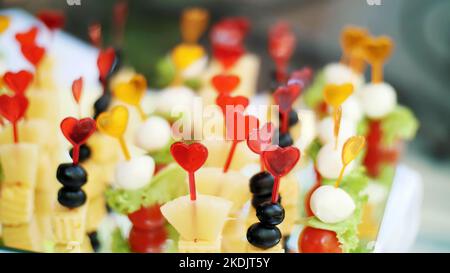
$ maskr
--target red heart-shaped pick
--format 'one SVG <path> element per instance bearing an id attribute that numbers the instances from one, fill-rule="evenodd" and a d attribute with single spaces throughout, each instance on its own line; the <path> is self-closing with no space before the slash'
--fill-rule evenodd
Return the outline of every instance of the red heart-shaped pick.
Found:
<path id="1" fill-rule="evenodd" d="M 234 96 L 234 97 L 227 94 L 220 94 L 216 99 L 216 103 L 221 109 L 224 115 L 226 115 L 227 111 L 227 109 L 232 112 L 237 111 L 244 111 L 247 106 L 249 105 L 249 101 L 247 97 L 241 96 Z"/>
<path id="2" fill-rule="evenodd" d="M 251 150 L 255 153 L 257 154 L 261 154 L 261 152 L 270 150 L 274 147 L 275 147 L 272 143 L 272 138 L 274 133 L 274 129 L 275 129 L 272 123 L 268 122 L 261 128 L 254 128 L 249 134 L 249 136 L 247 140 L 247 144 L 250 149 Z"/>
<path id="3" fill-rule="evenodd" d="M 28 44 L 34 44 L 39 30 L 36 26 L 34 26 L 27 31 L 22 33 L 16 33 L 15 37 L 21 46 Z"/>
<path id="4" fill-rule="evenodd" d="M 215 89 L 221 94 L 227 93 L 228 94 L 232 92 L 239 84 L 240 83 L 240 79 L 238 76 L 234 75 L 219 74 L 219 75 L 214 76 L 211 81 Z"/>
<path id="5" fill-rule="evenodd" d="M 106 78 L 110 72 L 115 60 L 115 53 L 114 48 L 110 47 L 105 50 L 101 50 L 98 57 L 97 61 L 97 65 L 99 72 L 100 78 L 102 79 L 106 79 Z"/>
<path id="6" fill-rule="evenodd" d="M 9 121 L 14 124 L 15 123 L 23 117 L 28 107 L 28 99 L 24 96 L 19 95 L 9 96 L 5 94 L 0 96 L 0 113 L 3 117 Z"/>
<path id="7" fill-rule="evenodd" d="M 170 150 L 171 153 L 176 162 L 184 169 L 188 172 L 192 173 L 199 169 L 205 162 L 208 156 L 208 151 L 206 147 L 200 143 L 193 143 L 189 145 L 182 142 L 177 142 L 172 144 Z"/>
<path id="8" fill-rule="evenodd" d="M 48 28 L 53 31 L 54 30 L 59 29 L 63 27 L 65 23 L 65 16 L 63 12 L 55 10 L 45 10 L 38 13 L 37 16 L 47 27 Z"/>
<path id="9" fill-rule="evenodd" d="M 9 88 L 10 89 L 16 93 L 16 94 L 23 95 L 25 91 L 31 82 L 33 78 L 33 74 L 27 71 L 23 70 L 22 70 L 18 72 L 8 72 L 4 74 L 3 79 L 3 80 Z"/>
<path id="10" fill-rule="evenodd" d="M 33 43 L 31 44 L 25 44 L 21 46 L 21 51 L 24 57 L 31 63 L 35 66 L 40 62 L 45 53 L 45 49 Z"/>
<path id="11" fill-rule="evenodd" d="M 279 111 L 283 113 L 286 113 L 290 111 L 293 103 L 297 97 L 299 91 L 299 87 L 296 85 L 291 85 L 289 86 L 283 86 L 278 88 L 273 95 L 276 104 L 279 105 Z"/>
<path id="12" fill-rule="evenodd" d="M 70 143 L 75 146 L 79 146 L 85 143 L 90 136 L 95 132 L 96 128 L 96 121 L 91 118 L 84 118 L 79 120 L 75 118 L 71 117 L 67 117 L 61 122 L 60 127 L 63 134 Z"/>
<path id="13" fill-rule="evenodd" d="M 72 86 L 72 93 L 75 100 L 78 104 L 80 102 L 80 98 L 82 93 L 83 83 L 83 78 L 81 77 L 73 81 Z"/>
<path id="14" fill-rule="evenodd" d="M 266 167 L 269 172 L 275 177 L 281 177 L 289 173 L 296 164 L 300 158 L 300 151 L 298 148 L 291 146 L 283 148 L 279 147 L 272 150 L 263 152 L 263 160 Z"/>

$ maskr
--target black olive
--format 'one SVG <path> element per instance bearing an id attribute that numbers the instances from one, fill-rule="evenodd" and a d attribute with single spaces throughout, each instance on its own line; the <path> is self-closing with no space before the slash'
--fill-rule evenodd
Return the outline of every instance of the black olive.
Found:
<path id="1" fill-rule="evenodd" d="M 87 174 L 83 167 L 79 165 L 75 165 L 72 163 L 65 163 L 59 165 L 57 171 L 57 175 L 56 175 L 59 182 L 65 186 L 74 189 L 78 189 L 82 187 L 87 181 Z"/>
<path id="2" fill-rule="evenodd" d="M 99 252 L 98 251 L 100 247 L 100 241 L 99 241 L 97 232 L 93 231 L 95 232 L 88 233 L 88 236 L 92 247 L 95 252 Z"/>
<path id="3" fill-rule="evenodd" d="M 266 225 L 278 225 L 284 220 L 285 214 L 284 208 L 278 203 L 274 204 L 270 202 L 260 204 L 257 208 L 256 206 L 256 215 L 260 221 L 262 223 Z"/>
<path id="4" fill-rule="evenodd" d="M 276 246 L 280 241 L 282 236 L 280 230 L 275 226 L 267 226 L 261 223 L 256 223 L 248 228 L 247 233 L 247 238 L 248 242 L 254 246 L 259 248 L 266 249 Z"/>
<path id="5" fill-rule="evenodd" d="M 256 195 L 264 195 L 271 194 L 274 183 L 274 179 L 272 175 L 265 171 L 256 174 L 250 178 L 250 192 Z"/>
<path id="6" fill-rule="evenodd" d="M 270 202 L 272 197 L 271 192 L 270 194 L 264 195 L 253 195 L 251 202 L 253 207 L 256 208 L 263 203 L 268 202 Z M 281 195 L 279 195 L 277 204 L 278 203 L 281 203 Z"/>
<path id="7" fill-rule="evenodd" d="M 289 117 L 288 122 L 289 127 L 291 127 L 297 124 L 299 120 L 298 115 L 296 111 L 292 109 L 289 113 Z M 281 116 L 281 112 L 279 115 L 280 121 L 282 117 Z"/>
<path id="8" fill-rule="evenodd" d="M 81 163 L 85 161 L 90 158 L 91 152 L 90 147 L 85 144 L 84 144 L 80 146 L 79 155 L 79 162 Z M 73 148 L 71 148 L 69 153 L 71 158 L 73 158 Z"/>
<path id="9" fill-rule="evenodd" d="M 107 91 L 95 101 L 94 106 L 95 113 L 94 118 L 95 119 L 102 113 L 106 111 L 107 111 L 112 99 L 112 97 L 111 93 Z"/>
<path id="10" fill-rule="evenodd" d="M 284 148 L 285 147 L 292 146 L 293 144 L 293 140 L 289 133 L 279 134 L 279 142 L 278 144 L 279 146 Z"/>
<path id="11" fill-rule="evenodd" d="M 81 206 L 85 203 L 87 198 L 85 193 L 81 190 L 73 190 L 69 188 L 65 187 L 62 187 L 58 192 L 58 202 L 63 206 L 69 208 L 76 208 Z"/>

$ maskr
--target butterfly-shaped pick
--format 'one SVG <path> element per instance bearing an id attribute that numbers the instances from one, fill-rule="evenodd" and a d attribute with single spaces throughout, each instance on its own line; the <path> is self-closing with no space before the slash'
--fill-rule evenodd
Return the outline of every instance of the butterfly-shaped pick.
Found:
<path id="1" fill-rule="evenodd" d="M 186 144 L 182 142 L 177 142 L 171 145 L 170 151 L 174 159 L 183 169 L 187 171 L 189 175 L 189 179 L 190 197 L 192 201 L 196 200 L 195 178 L 194 174 L 205 162 L 208 156 L 208 151 L 206 147 L 200 143 Z"/>
<path id="2" fill-rule="evenodd" d="M 22 71 L 14 72 L 6 72 L 3 77 L 3 81 L 8 87 L 10 89 L 19 95 L 23 95 L 33 79 L 33 75 L 30 71 L 20 70 Z"/>
<path id="3" fill-rule="evenodd" d="M 229 94 L 237 88 L 237 87 L 240 83 L 240 79 L 237 75 L 223 74 L 219 74 L 214 76 L 211 80 L 211 82 L 216 91 L 220 94 Z"/>

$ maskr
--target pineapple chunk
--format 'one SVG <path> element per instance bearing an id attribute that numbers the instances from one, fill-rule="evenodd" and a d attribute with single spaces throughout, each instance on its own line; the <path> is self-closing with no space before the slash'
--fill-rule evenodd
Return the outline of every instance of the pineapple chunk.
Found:
<path id="1" fill-rule="evenodd" d="M 30 119 L 23 122 L 20 122 L 18 126 L 18 130 L 21 144 L 22 142 L 38 144 L 40 147 L 47 148 L 51 147 L 55 143 L 55 139 L 52 135 L 50 130 L 50 126 L 49 122 L 42 119 Z M 0 132 L 0 143 L 2 144 L 13 143 L 13 129 L 11 124 L 6 124 Z"/>
<path id="2" fill-rule="evenodd" d="M 243 206 L 251 197 L 249 186 L 248 178 L 236 171 L 231 170 L 224 174 L 221 168 L 214 168 L 201 168 L 196 174 L 196 188 L 199 193 L 207 195 L 212 195 L 224 198 L 234 203 L 230 213 L 233 215 L 243 208 Z"/>
<path id="3" fill-rule="evenodd" d="M 86 235 L 80 247 L 80 252 L 83 253 L 93 253 L 94 251 L 91 244 L 89 237 Z"/>
<path id="4" fill-rule="evenodd" d="M 284 249 L 282 247 L 281 241 L 280 243 L 273 247 L 268 249 L 261 249 L 254 246 L 249 243 L 247 243 L 247 253 L 285 253 Z"/>
<path id="5" fill-rule="evenodd" d="M 94 198 L 90 198 L 88 202 L 88 206 L 86 224 L 86 229 L 87 233 L 88 233 L 96 231 L 102 221 L 105 217 L 107 213 L 106 208 L 106 201 L 104 196 L 100 194 L 100 196 Z"/>
<path id="6" fill-rule="evenodd" d="M 32 188 L 35 186 L 38 166 L 38 146 L 34 144 L 24 143 L 20 143 L 16 144 L 5 144 L 0 146 L 0 164 L 2 167 L 4 177 L 2 183 L 5 184 L 15 184 L 19 182 Z"/>
<path id="7" fill-rule="evenodd" d="M 120 158 L 120 153 L 119 148 L 117 144 L 117 140 L 113 138 L 99 133 L 95 133 L 90 137 L 88 141 L 88 145 L 91 149 L 91 160 L 97 163 L 113 163 L 117 162 Z"/>
<path id="8" fill-rule="evenodd" d="M 25 224 L 17 226 L 3 226 L 3 241 L 5 246 L 18 249 L 32 251 L 42 251 L 42 242 L 37 223 L 33 219 L 29 224 Z"/>
<path id="9" fill-rule="evenodd" d="M 35 193 L 35 203 L 34 210 L 35 214 L 45 214 L 47 215 L 53 212 L 54 209 L 55 199 L 57 195 L 58 187 L 57 189 L 56 187 L 52 189 L 47 191 L 42 191 L 36 190 Z"/>
<path id="10" fill-rule="evenodd" d="M 205 241 L 199 240 L 193 241 L 183 240 L 179 240 L 178 245 L 178 251 L 181 253 L 220 253 L 221 247 L 221 239 L 219 236 L 216 240 L 210 241 Z"/>
<path id="11" fill-rule="evenodd" d="M 206 167 L 216 167 L 223 168 L 231 147 L 232 143 L 231 141 L 215 140 L 207 140 L 202 142 L 208 149 L 208 158 L 205 164 Z M 252 152 L 248 147 L 245 142 L 241 142 L 237 144 L 230 166 L 229 170 L 240 170 L 245 166 L 252 163 L 259 163 L 259 159 L 258 155 Z"/>
<path id="12" fill-rule="evenodd" d="M 59 110 L 58 106 L 60 105 L 58 97 L 54 92 L 48 91 L 38 90 L 34 89 L 27 92 L 27 96 L 29 100 L 29 106 L 27 110 L 26 116 L 29 118 L 39 118 L 51 122 L 52 126 L 52 132 L 57 132 L 60 119 Z"/>
<path id="13" fill-rule="evenodd" d="M 19 182 L 15 184 L 7 183 L 1 183 L 0 200 L 0 222 L 5 225 L 16 225 L 28 223 L 31 221 L 33 215 L 34 195 L 34 189 L 28 185 Z"/>
<path id="14" fill-rule="evenodd" d="M 81 253 L 82 251 L 82 243 L 74 241 L 71 242 L 66 244 L 67 243 L 58 243 L 54 245 L 54 252 L 57 253 Z"/>
<path id="15" fill-rule="evenodd" d="M 247 244 L 246 234 L 246 230 L 245 219 L 236 218 L 238 219 L 230 219 L 226 224 L 223 231 L 222 250 L 225 253 L 245 253 Z"/>
<path id="16" fill-rule="evenodd" d="M 69 209 L 57 204 L 55 207 L 55 211 L 53 216 L 51 220 L 54 237 L 56 243 L 61 244 L 70 244 L 81 243 L 85 235 L 86 226 L 85 223 L 86 223 L 87 205 L 84 205 L 78 208 Z"/>
<path id="17" fill-rule="evenodd" d="M 191 201 L 189 196 L 182 196 L 167 203 L 161 207 L 161 212 L 168 221 L 178 232 L 183 240 L 192 241 L 196 240 L 211 241 L 217 240 L 221 233 L 227 219 L 229 213 L 233 203 L 221 197 L 198 194 L 196 201 Z"/>

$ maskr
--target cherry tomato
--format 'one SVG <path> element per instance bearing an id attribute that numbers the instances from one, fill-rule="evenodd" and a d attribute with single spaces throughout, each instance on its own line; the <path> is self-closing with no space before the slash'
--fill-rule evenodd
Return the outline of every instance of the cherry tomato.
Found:
<path id="1" fill-rule="evenodd" d="M 128 215 L 128 217 L 133 224 L 134 227 L 141 229 L 151 229 L 157 227 L 163 226 L 165 221 L 163 216 L 161 213 L 160 209 L 160 205 L 154 205 L 150 207 L 142 207 L 139 210 Z"/>
<path id="2" fill-rule="evenodd" d="M 129 244 L 133 252 L 142 253 L 156 253 L 161 252 L 164 244 L 167 238 L 167 232 L 164 226 L 159 227 L 151 230 L 140 229 L 134 226 L 131 230 L 129 236 Z"/>
<path id="3" fill-rule="evenodd" d="M 318 229 L 310 227 L 306 227 L 302 232 L 299 238 L 298 244 L 299 252 L 304 253 L 343 253 L 341 248 L 335 232 L 326 230 Z"/>

